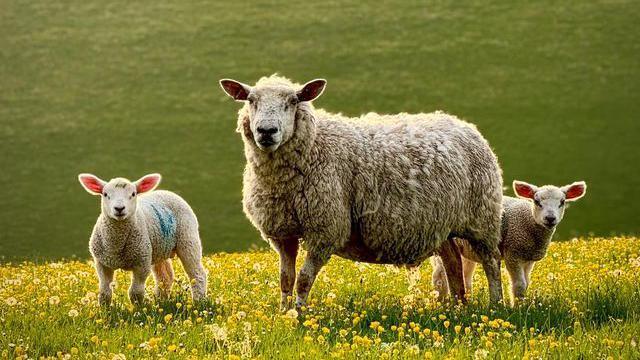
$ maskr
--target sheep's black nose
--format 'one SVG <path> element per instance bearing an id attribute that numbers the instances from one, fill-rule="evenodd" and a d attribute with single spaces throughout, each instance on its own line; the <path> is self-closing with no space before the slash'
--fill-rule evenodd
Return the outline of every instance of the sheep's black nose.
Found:
<path id="1" fill-rule="evenodd" d="M 556 220 L 557 219 L 553 216 L 545 216 L 544 219 L 547 224 L 554 224 Z"/>
<path id="2" fill-rule="evenodd" d="M 274 134 L 278 132 L 278 128 L 276 127 L 258 127 L 257 130 L 258 133 L 264 135 L 270 135 Z"/>
<path id="3" fill-rule="evenodd" d="M 114 207 L 114 209 L 117 213 L 121 213 L 123 212 L 125 208 L 124 206 L 119 206 L 121 207 Z"/>

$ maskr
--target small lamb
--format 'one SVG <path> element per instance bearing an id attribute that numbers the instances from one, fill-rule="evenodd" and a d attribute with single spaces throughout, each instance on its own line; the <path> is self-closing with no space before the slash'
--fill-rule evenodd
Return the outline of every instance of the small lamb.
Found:
<path id="1" fill-rule="evenodd" d="M 566 207 L 565 203 L 576 201 L 586 194 L 586 184 L 582 181 L 561 187 L 550 185 L 539 187 L 520 181 L 513 181 L 514 193 L 521 199 L 505 196 L 503 200 L 504 212 L 503 211 L 500 250 L 511 279 L 512 291 L 512 303 L 524 297 L 527 289 L 530 284 L 530 275 L 535 263 L 545 257 L 549 244 L 557 226 L 563 218 Z M 456 237 L 455 242 L 463 256 L 463 274 L 466 293 L 471 294 L 473 272 L 479 260 L 475 253 L 466 240 Z M 446 296 L 448 289 L 448 283 L 442 261 L 435 257 L 432 261 L 434 268 L 432 276 L 434 286 L 441 296 Z"/>
<path id="2" fill-rule="evenodd" d="M 129 291 L 129 299 L 134 304 L 140 304 L 144 301 L 145 281 L 152 270 L 156 282 L 155 295 L 164 299 L 169 296 L 174 274 L 170 258 L 177 254 L 191 282 L 192 296 L 194 301 L 204 299 L 206 295 L 206 272 L 201 262 L 202 248 L 199 235 L 197 218 L 188 203 L 175 193 L 161 190 L 153 191 L 162 179 L 159 174 L 147 175 L 133 183 L 123 178 L 115 178 L 106 182 L 91 174 L 79 174 L 79 181 L 89 194 L 101 196 L 101 213 L 93 229 L 89 245 L 99 280 L 99 301 L 101 305 L 109 305 L 111 301 L 114 270 L 121 269 L 132 271 L 132 281 Z"/>

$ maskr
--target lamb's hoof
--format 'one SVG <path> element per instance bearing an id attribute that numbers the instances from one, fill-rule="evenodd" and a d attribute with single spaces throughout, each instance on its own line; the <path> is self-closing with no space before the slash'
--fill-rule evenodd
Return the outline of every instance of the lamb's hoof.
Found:
<path id="1" fill-rule="evenodd" d="M 129 297 L 130 301 L 134 306 L 138 306 L 139 307 L 144 305 L 144 295 L 143 293 L 141 294 L 130 294 Z"/>

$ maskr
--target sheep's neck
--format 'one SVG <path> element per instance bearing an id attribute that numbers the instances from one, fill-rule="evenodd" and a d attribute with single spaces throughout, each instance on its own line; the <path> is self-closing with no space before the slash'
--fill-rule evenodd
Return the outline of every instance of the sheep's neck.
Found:
<path id="1" fill-rule="evenodd" d="M 537 248 L 545 253 L 546 253 L 552 237 L 555 231 L 555 226 L 551 228 L 548 228 L 542 225 L 535 223 L 533 226 L 532 234 Z"/>
<path id="2" fill-rule="evenodd" d="M 103 234 L 102 242 L 103 247 L 112 251 L 121 251 L 126 245 L 138 223 L 137 214 L 133 214 L 133 215 L 123 220 L 117 220 L 105 215 L 101 215 L 102 219 L 102 223 L 101 227 Z"/>

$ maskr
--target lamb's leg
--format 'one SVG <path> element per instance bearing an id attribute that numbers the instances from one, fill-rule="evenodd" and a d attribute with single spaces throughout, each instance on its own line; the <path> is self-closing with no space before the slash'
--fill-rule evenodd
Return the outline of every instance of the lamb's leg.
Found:
<path id="1" fill-rule="evenodd" d="M 330 256 L 324 256 L 309 250 L 306 257 L 303 265 L 297 277 L 296 288 L 297 293 L 296 306 L 298 308 L 305 306 L 309 292 L 317 275 L 321 269 L 328 261 Z"/>
<path id="2" fill-rule="evenodd" d="M 527 290 L 530 285 L 531 283 L 530 277 L 531 275 L 531 273 L 535 264 L 535 261 L 529 261 L 523 263 L 523 269 L 525 274 Z"/>
<path id="3" fill-rule="evenodd" d="M 454 303 L 458 301 L 466 302 L 465 292 L 462 268 L 462 258 L 459 249 L 455 244 L 452 239 L 443 242 L 438 251 L 438 253 L 442 261 L 443 266 L 445 270 L 449 289 L 451 297 Z"/>
<path id="4" fill-rule="evenodd" d="M 155 294 L 157 298 L 165 299 L 169 297 L 172 284 L 174 280 L 174 273 L 170 259 L 165 259 L 153 265 L 152 270 L 155 280 Z"/>
<path id="5" fill-rule="evenodd" d="M 408 280 L 409 284 L 409 289 L 411 289 L 415 288 L 418 284 L 421 278 L 420 270 L 419 269 L 419 265 L 406 265 L 407 275 Z"/>
<path id="6" fill-rule="evenodd" d="M 474 271 L 477 265 L 478 264 L 474 261 L 463 257 L 462 260 L 463 274 L 466 294 L 469 296 L 471 295 L 473 287 L 473 277 Z"/>
<path id="7" fill-rule="evenodd" d="M 433 268 L 432 277 L 432 284 L 434 288 L 438 293 L 438 300 L 442 302 L 442 301 L 446 300 L 449 293 L 449 288 L 447 276 L 443 263 L 439 256 L 433 256 L 431 259 L 431 263 Z"/>
<path id="8" fill-rule="evenodd" d="M 200 240 L 201 239 L 197 238 L 190 242 L 179 242 L 176 251 L 177 255 L 181 262 L 186 273 L 190 280 L 191 285 L 192 297 L 194 301 L 199 301 L 206 298 L 207 284 L 207 274 L 202 262 L 202 250 Z"/>
<path id="9" fill-rule="evenodd" d="M 128 292 L 131 303 L 135 305 L 143 305 L 144 301 L 145 286 L 146 280 L 150 272 L 150 267 L 141 266 L 133 269 L 131 285 Z"/>
<path id="10" fill-rule="evenodd" d="M 98 294 L 99 305 L 106 306 L 110 305 L 112 297 L 112 290 L 111 285 L 113 281 L 114 274 L 114 270 L 106 267 L 96 260 L 94 260 L 96 272 L 98 277 L 99 283 L 99 296 Z"/>
<path id="11" fill-rule="evenodd" d="M 293 238 L 291 239 L 272 239 L 271 242 L 279 254 L 280 268 L 281 307 L 282 310 L 285 311 L 291 308 L 293 304 L 292 295 L 293 297 L 293 289 L 296 278 L 295 270 L 297 254 L 298 254 L 299 242 L 297 238 Z"/>
<path id="12" fill-rule="evenodd" d="M 519 300 L 524 298 L 527 287 L 527 283 L 525 273 L 522 265 L 518 260 L 507 257 L 505 260 L 505 264 L 510 276 L 511 281 L 512 297 L 512 306 Z"/>

